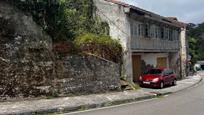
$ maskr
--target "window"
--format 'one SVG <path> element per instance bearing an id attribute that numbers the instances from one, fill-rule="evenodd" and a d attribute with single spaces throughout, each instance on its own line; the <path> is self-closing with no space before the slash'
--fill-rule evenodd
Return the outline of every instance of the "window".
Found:
<path id="1" fill-rule="evenodd" d="M 155 33 L 156 35 L 155 27 L 156 26 L 152 25 L 150 27 L 150 37 L 152 38 L 156 38 L 156 36 Z"/>
<path id="2" fill-rule="evenodd" d="M 131 26 L 131 34 L 133 37 L 138 38 L 140 36 L 139 32 L 140 24 L 133 22 Z"/>
<path id="3" fill-rule="evenodd" d="M 173 40 L 178 41 L 179 39 L 179 34 L 178 30 L 173 30 Z"/>
<path id="4" fill-rule="evenodd" d="M 169 71 L 168 70 L 164 70 L 163 73 L 164 77 L 168 76 L 169 75 Z"/>
<path id="5" fill-rule="evenodd" d="M 157 75 L 162 73 L 162 70 L 158 69 L 152 69 L 148 71 L 147 74 L 156 74 Z"/>
<path id="6" fill-rule="evenodd" d="M 173 37 L 172 35 L 174 41 L 175 39 L 176 41 L 175 34 L 175 30 L 173 30 Z"/>
<path id="7" fill-rule="evenodd" d="M 157 26 L 155 26 L 155 37 L 157 38 L 161 38 L 160 35 L 160 28 Z"/>
<path id="8" fill-rule="evenodd" d="M 160 30 L 160 34 L 161 34 L 160 38 L 163 39 L 164 39 L 165 36 L 164 35 L 165 31 L 163 27 L 161 27 Z"/>
<path id="9" fill-rule="evenodd" d="M 175 38 L 178 42 L 179 38 L 179 33 L 177 29 L 176 34 L 176 38 Z"/>
<path id="10" fill-rule="evenodd" d="M 145 37 L 148 37 L 149 39 L 150 35 L 150 25 L 149 24 L 145 24 Z"/>
<path id="11" fill-rule="evenodd" d="M 168 28 L 164 28 L 164 39 L 167 40 L 169 39 L 169 29 Z"/>
<path id="12" fill-rule="evenodd" d="M 172 41 L 173 41 L 173 30 L 171 28 L 169 31 L 169 40 Z"/>
<path id="13" fill-rule="evenodd" d="M 143 24 L 139 24 L 138 27 L 138 33 L 140 37 L 143 37 L 144 35 L 144 25 Z"/>
<path id="14" fill-rule="evenodd" d="M 167 69 L 166 68 L 163 72 L 163 75 L 169 75 L 174 74 L 173 70 Z"/>
<path id="15" fill-rule="evenodd" d="M 170 74 L 174 74 L 173 70 L 169 70 L 169 74 L 172 75 Z"/>
<path id="16" fill-rule="evenodd" d="M 138 37 L 138 24 L 134 23 L 136 24 L 133 24 L 133 35 L 134 37 Z"/>

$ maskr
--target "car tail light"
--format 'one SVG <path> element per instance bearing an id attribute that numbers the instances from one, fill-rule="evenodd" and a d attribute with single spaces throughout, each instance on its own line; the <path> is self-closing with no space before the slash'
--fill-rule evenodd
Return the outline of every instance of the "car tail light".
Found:
<path id="1" fill-rule="evenodd" d="M 151 81 L 154 82 L 158 82 L 159 80 L 159 78 L 155 78 Z"/>

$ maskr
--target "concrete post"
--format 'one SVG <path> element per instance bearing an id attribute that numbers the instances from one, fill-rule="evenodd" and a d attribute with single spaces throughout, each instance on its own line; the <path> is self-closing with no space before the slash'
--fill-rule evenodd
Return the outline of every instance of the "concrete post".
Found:
<path id="1" fill-rule="evenodd" d="M 186 66 L 187 62 L 187 49 L 186 34 L 186 28 L 184 27 L 185 28 L 181 28 L 180 39 L 180 51 L 181 65 L 181 78 L 185 78 L 187 74 L 186 72 L 187 68 L 186 69 L 187 65 Z"/>

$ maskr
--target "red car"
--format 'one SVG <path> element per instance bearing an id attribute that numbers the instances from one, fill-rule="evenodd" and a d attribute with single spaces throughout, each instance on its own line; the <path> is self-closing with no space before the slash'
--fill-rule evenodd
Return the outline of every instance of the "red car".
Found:
<path id="1" fill-rule="evenodd" d="M 172 70 L 170 69 L 152 69 L 150 70 L 145 74 L 141 76 L 140 76 L 139 80 L 140 82 L 140 86 L 149 86 L 157 88 L 164 88 L 165 85 L 176 85 L 176 76 Z"/>

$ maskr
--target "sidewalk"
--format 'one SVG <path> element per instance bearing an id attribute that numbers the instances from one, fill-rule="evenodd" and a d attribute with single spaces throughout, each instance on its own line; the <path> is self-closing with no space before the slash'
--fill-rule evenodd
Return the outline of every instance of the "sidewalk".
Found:
<path id="1" fill-rule="evenodd" d="M 202 80 L 201 73 L 197 74 L 198 75 L 188 77 L 188 78 L 181 81 L 178 81 L 176 86 L 162 89 L 151 89 L 143 88 L 139 90 L 135 91 L 128 91 L 111 93 L 103 94 L 96 94 L 84 96 L 70 97 L 59 98 L 53 99 L 46 99 L 30 101 L 14 102 L 6 102 L 0 103 L 0 115 L 13 114 L 19 114 L 24 115 L 31 114 L 58 113 L 71 112 L 80 110 L 84 110 L 93 108 L 97 108 L 102 107 L 114 105 L 130 102 L 154 98 L 163 95 L 177 92 L 193 86 L 197 84 Z"/>

